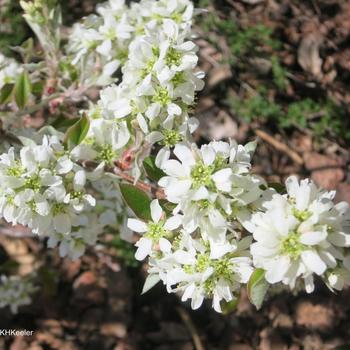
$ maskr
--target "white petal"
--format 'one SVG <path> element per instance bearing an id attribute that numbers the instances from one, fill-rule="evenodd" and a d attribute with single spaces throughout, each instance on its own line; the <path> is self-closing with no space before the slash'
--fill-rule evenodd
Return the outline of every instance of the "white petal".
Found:
<path id="1" fill-rule="evenodd" d="M 53 218 L 53 222 L 55 230 L 59 233 L 67 234 L 71 232 L 71 221 L 69 215 L 64 213 L 60 213 Z"/>
<path id="2" fill-rule="evenodd" d="M 56 170 L 58 174 L 65 174 L 71 171 L 73 167 L 73 163 L 68 157 L 64 156 L 58 160 L 56 167 Z"/>
<path id="3" fill-rule="evenodd" d="M 133 231 L 141 233 L 146 232 L 147 232 L 148 228 L 146 224 L 143 222 L 137 219 L 135 219 L 129 218 L 127 224 L 128 228 L 129 228 Z"/>
<path id="4" fill-rule="evenodd" d="M 313 277 L 314 276 L 310 275 L 304 278 L 305 288 L 307 293 L 312 293 L 314 290 L 314 282 Z"/>
<path id="5" fill-rule="evenodd" d="M 150 207 L 151 209 L 151 214 L 152 220 L 156 223 L 158 223 L 160 220 L 163 214 L 163 211 L 160 205 L 158 200 L 153 200 L 151 203 Z"/>
<path id="6" fill-rule="evenodd" d="M 283 278 L 288 270 L 290 266 L 290 261 L 288 257 L 282 256 L 275 260 L 270 268 L 266 272 L 265 276 L 267 281 L 272 284 L 282 281 Z"/>
<path id="7" fill-rule="evenodd" d="M 86 174 L 84 170 L 80 170 L 76 172 L 74 178 L 74 189 L 77 191 L 82 190 L 80 189 L 84 188 L 86 181 Z"/>
<path id="8" fill-rule="evenodd" d="M 152 240 L 142 237 L 136 244 L 136 245 L 138 248 L 135 254 L 135 258 L 140 261 L 144 259 L 151 253 L 152 249 L 152 244 L 153 246 Z"/>
<path id="9" fill-rule="evenodd" d="M 183 302 L 188 300 L 188 299 L 192 298 L 192 296 L 196 288 L 195 284 L 193 283 L 191 283 L 191 284 L 187 286 L 182 296 L 181 301 L 183 301 Z"/>
<path id="10" fill-rule="evenodd" d="M 174 153 L 179 160 L 184 164 L 190 165 L 194 165 L 195 163 L 195 159 L 192 152 L 190 148 L 182 144 L 177 144 L 174 149 Z"/>
<path id="11" fill-rule="evenodd" d="M 162 169 L 165 162 L 169 160 L 170 156 L 170 151 L 169 149 L 164 147 L 158 153 L 155 160 L 155 163 L 158 168 Z"/>
<path id="12" fill-rule="evenodd" d="M 180 215 L 176 215 L 172 217 L 171 217 L 166 221 L 164 225 L 164 229 L 169 230 L 174 230 L 178 228 L 181 225 L 182 221 L 182 216 Z"/>
<path id="13" fill-rule="evenodd" d="M 331 234 L 330 234 L 328 238 L 329 241 L 336 246 L 341 247 L 349 247 L 350 245 L 350 234 L 348 234 L 341 232 L 336 232 Z"/>
<path id="14" fill-rule="evenodd" d="M 203 145 L 200 149 L 204 164 L 206 165 L 210 165 L 214 162 L 215 158 L 216 157 L 215 152 L 211 146 L 207 145 Z"/>
<path id="15" fill-rule="evenodd" d="M 170 242 L 166 239 L 164 238 L 160 238 L 159 243 L 160 250 L 164 253 L 170 253 L 171 251 L 172 246 Z"/>
<path id="16" fill-rule="evenodd" d="M 309 245 L 316 245 L 323 241 L 327 236 L 327 232 L 318 231 L 314 231 L 312 232 L 306 232 L 301 235 L 299 241 L 304 244 Z"/>
<path id="17" fill-rule="evenodd" d="M 316 252 L 311 250 L 306 250 L 301 253 L 301 258 L 303 262 L 309 270 L 317 274 L 318 275 L 322 275 L 325 271 L 327 268 L 326 264 L 324 262 Z"/>

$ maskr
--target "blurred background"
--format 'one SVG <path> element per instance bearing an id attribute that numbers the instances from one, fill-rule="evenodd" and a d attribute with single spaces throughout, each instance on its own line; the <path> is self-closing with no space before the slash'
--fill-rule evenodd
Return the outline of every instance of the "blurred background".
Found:
<path id="1" fill-rule="evenodd" d="M 200 144 L 213 139 L 233 138 L 242 143 L 258 138 L 259 144 L 254 161 L 254 172 L 263 176 L 270 182 L 281 182 L 290 174 L 312 178 L 318 185 L 329 190 L 337 190 L 337 200 L 350 201 L 349 145 L 350 139 L 349 117 L 350 97 L 350 0 L 224 0 L 220 1 L 198 0 L 195 5 L 206 10 L 195 19 L 196 42 L 199 47 L 200 66 L 206 73 L 206 88 L 198 97 L 195 113 L 201 124 L 194 138 Z M 279 291 L 272 295 L 259 312 L 248 302 L 244 289 L 235 309 L 223 316 L 215 313 L 209 304 L 194 312 L 188 305 L 182 304 L 176 295 L 168 295 L 160 284 L 145 295 L 140 295 L 147 267 L 133 260 L 134 248 L 113 235 L 106 235 L 98 247 L 75 262 L 60 258 L 55 250 L 48 250 L 38 241 L 30 237 L 15 239 L 16 234 L 29 235 L 23 228 L 0 226 L 0 261 L 3 271 L 15 270 L 24 275 L 37 268 L 37 256 L 41 256 L 42 263 L 39 272 L 42 290 L 35 295 L 32 304 L 21 308 L 15 317 L 8 310 L 0 309 L 0 329 L 22 329 L 35 330 L 32 337 L 0 337 L 0 349 L 21 350 L 72 350 L 77 349 L 92 350 L 188 350 L 192 349 L 265 350 L 350 350 L 350 290 L 334 294 L 320 284 L 312 297 L 302 293 L 293 296 L 289 292 Z M 10 47 L 19 44 L 33 35 L 22 18 L 18 0 L 0 0 L 0 51 L 6 55 L 16 57 Z M 97 0 L 61 0 L 64 24 L 67 28 L 82 17 L 94 12 Z"/>

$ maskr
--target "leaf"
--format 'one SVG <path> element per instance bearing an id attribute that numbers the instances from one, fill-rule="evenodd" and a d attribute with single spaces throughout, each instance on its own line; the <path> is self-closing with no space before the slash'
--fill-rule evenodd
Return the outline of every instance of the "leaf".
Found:
<path id="1" fill-rule="evenodd" d="M 160 199 L 159 202 L 160 205 L 164 211 L 165 211 L 168 216 L 171 216 L 173 212 L 173 211 L 176 207 L 176 204 L 171 203 L 164 199 Z"/>
<path id="2" fill-rule="evenodd" d="M 248 297 L 251 302 L 251 303 L 255 305 L 257 309 L 260 309 L 264 300 L 267 291 L 269 287 L 268 283 L 265 279 L 265 271 L 262 269 L 256 269 L 251 276 L 249 281 L 248 282 L 247 287 Z"/>
<path id="3" fill-rule="evenodd" d="M 142 295 L 146 293 L 157 284 L 160 280 L 159 275 L 155 274 L 151 274 L 146 278 L 141 294 Z"/>
<path id="4" fill-rule="evenodd" d="M 70 127 L 67 130 L 64 139 L 64 144 L 70 149 L 73 147 L 78 145 L 83 141 L 87 134 L 89 130 L 90 124 L 88 117 L 84 114 L 79 120 Z"/>
<path id="5" fill-rule="evenodd" d="M 122 183 L 120 187 L 121 192 L 127 204 L 133 211 L 137 217 L 143 220 L 147 221 L 151 220 L 150 205 L 151 200 L 147 194 L 143 191 L 139 189 L 134 185 Z"/>
<path id="6" fill-rule="evenodd" d="M 147 175 L 151 180 L 158 182 L 160 178 L 161 178 L 167 175 L 160 169 L 156 166 L 155 161 L 156 158 L 154 156 L 150 156 L 146 158 L 145 158 L 143 162 L 143 165 Z"/>
<path id="7" fill-rule="evenodd" d="M 71 126 L 75 124 L 79 119 L 80 118 L 73 118 L 69 119 L 67 118 L 63 115 L 59 115 L 50 125 L 57 129 L 70 127 Z"/>
<path id="8" fill-rule="evenodd" d="M 14 89 L 15 99 L 17 106 L 22 109 L 25 107 L 28 102 L 31 91 L 31 85 L 29 77 L 27 71 L 23 71 L 21 75 L 19 75 L 16 81 Z"/>
<path id="9" fill-rule="evenodd" d="M 0 94 L 0 104 L 5 104 L 9 102 L 11 98 L 14 88 L 14 84 L 5 84 L 2 88 Z"/>
<path id="10" fill-rule="evenodd" d="M 277 193 L 282 194 L 286 194 L 286 189 L 284 185 L 280 183 L 276 182 L 277 183 L 273 182 L 270 182 L 272 183 L 268 183 L 268 187 L 273 188 Z"/>
<path id="11" fill-rule="evenodd" d="M 238 298 L 236 298 L 228 302 L 224 300 L 221 301 L 220 304 L 222 311 L 223 315 L 227 315 L 233 312 L 237 309 L 238 302 Z"/>
<path id="12" fill-rule="evenodd" d="M 256 149 L 257 145 L 257 141 L 255 140 L 253 141 L 252 141 L 248 143 L 244 146 L 245 150 L 252 156 L 254 153 Z"/>
<path id="13" fill-rule="evenodd" d="M 32 84 L 32 93 L 36 96 L 41 96 L 43 92 L 44 87 L 43 82 L 36 82 Z"/>

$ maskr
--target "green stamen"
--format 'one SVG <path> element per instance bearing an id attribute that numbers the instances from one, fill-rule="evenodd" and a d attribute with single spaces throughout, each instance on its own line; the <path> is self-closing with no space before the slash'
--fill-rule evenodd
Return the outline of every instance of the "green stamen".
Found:
<path id="1" fill-rule="evenodd" d="M 214 170 L 212 166 L 207 166 L 201 163 L 197 163 L 191 172 L 191 179 L 192 177 L 194 187 L 197 188 L 204 185 L 209 187 L 214 185 L 213 181 L 211 177 L 213 170 Z"/>
<path id="2" fill-rule="evenodd" d="M 290 232 L 286 238 L 284 238 L 281 244 L 281 254 L 289 256 L 290 258 L 294 260 L 298 259 L 302 251 L 304 250 L 305 246 L 301 243 L 299 242 L 300 234 L 300 233 L 293 231 L 291 232 Z"/>

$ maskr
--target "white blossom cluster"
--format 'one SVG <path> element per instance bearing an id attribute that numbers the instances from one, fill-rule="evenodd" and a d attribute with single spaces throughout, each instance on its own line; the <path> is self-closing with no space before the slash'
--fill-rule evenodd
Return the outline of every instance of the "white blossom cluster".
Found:
<path id="1" fill-rule="evenodd" d="M 253 215 L 250 229 L 256 242 L 251 245 L 251 252 L 255 266 L 262 268 L 266 271 L 265 278 L 269 283 L 274 284 L 280 282 L 288 286 L 293 290 L 300 279 L 304 281 L 306 292 L 311 293 L 314 289 L 314 275 L 320 276 L 330 288 L 340 290 L 350 283 L 350 206 L 345 202 L 334 204 L 333 199 L 336 191 L 328 192 L 319 190 L 314 183 L 306 179 L 299 183 L 296 177 L 292 176 L 286 180 L 287 195 L 274 194 L 271 200 L 263 203 L 264 210 Z"/>
<path id="2" fill-rule="evenodd" d="M 0 275 L 0 308 L 3 308 L 9 306 L 12 313 L 17 314 L 19 306 L 27 305 L 31 303 L 31 296 L 37 289 L 34 285 L 30 277 L 24 278 L 17 276 L 12 276 L 8 277 L 5 275 Z"/>
<path id="3" fill-rule="evenodd" d="M 41 145 L 27 140 L 28 145 L 21 148 L 18 157 L 13 147 L 8 152 L 0 155 L 0 216 L 13 225 L 20 224 L 28 227 L 36 234 L 43 237 L 48 237 L 48 247 L 54 247 L 58 244 L 61 257 L 67 255 L 73 259 L 80 257 L 85 251 L 87 245 L 94 245 L 106 225 L 116 225 L 118 212 L 115 202 L 111 205 L 110 201 L 99 200 L 96 191 L 88 191 L 93 183 L 96 189 L 99 185 L 103 191 L 103 186 L 98 183 L 103 180 L 100 167 L 91 172 L 87 172 L 74 159 L 74 148 L 71 153 L 66 151 L 57 136 L 44 136 Z"/>
<path id="4" fill-rule="evenodd" d="M 149 144 L 160 143 L 167 150 L 179 142 L 188 138 L 198 125 L 198 120 L 189 117 L 189 113 L 195 101 L 195 93 L 203 88 L 204 84 L 202 80 L 203 73 L 195 70 L 198 61 L 196 44 L 186 39 L 191 36 L 191 22 L 193 11 L 193 6 L 191 2 L 182 0 L 173 2 L 163 1 L 144 1 L 132 4 L 128 11 L 123 2 L 116 2 L 125 10 L 120 10 L 127 18 L 135 15 L 133 22 L 141 20 L 144 25 L 142 31 L 136 31 L 129 42 L 127 55 L 122 70 L 123 76 L 120 84 L 107 87 L 100 92 L 100 100 L 87 113 L 91 121 L 91 125 L 88 136 L 79 149 L 80 157 L 91 160 L 104 161 L 109 164 L 122 153 L 126 145 L 132 144 L 135 149 L 145 141 Z M 103 13 L 115 13 L 106 9 L 111 9 L 111 3 L 103 5 Z M 115 10 L 120 8 L 115 4 Z"/>
<path id="5" fill-rule="evenodd" d="M 173 205 L 169 218 L 156 200 L 151 203 L 152 221 L 146 222 L 129 218 L 128 227 L 143 235 L 137 243 L 136 259 L 142 260 L 149 256 L 149 281 L 163 281 L 169 292 L 182 292 L 182 300 L 192 299 L 191 306 L 196 310 L 206 298 L 212 299 L 214 309 L 220 313 L 222 300 L 228 302 L 235 299 L 242 285 L 247 283 L 254 269 L 261 268 L 265 271 L 265 279 L 270 284 L 283 283 L 295 291 L 303 280 L 307 291 L 314 291 L 314 275 L 320 276 L 330 289 L 341 290 L 350 283 L 350 207 L 344 202 L 333 204 L 334 193 L 320 190 L 309 180 L 298 181 L 296 177 L 289 177 L 286 182 L 287 194 L 282 195 L 267 187 L 264 181 L 250 173 L 250 165 L 252 144 L 242 146 L 232 142 L 212 142 L 199 148 L 195 145 L 181 143 L 176 145 L 173 152 L 177 159 L 169 159 L 170 151 L 160 150 L 158 162 L 167 176 L 160 179 L 159 184 L 164 190 L 166 199 Z"/>
<path id="6" fill-rule="evenodd" d="M 145 223 L 134 219 L 129 219 L 129 228 L 144 234 L 137 244 L 136 258 L 140 260 L 150 256 L 150 274 L 158 276 L 166 285 L 169 292 L 183 291 L 183 301 L 192 298 L 192 308 L 198 308 L 205 298 L 212 298 L 214 310 L 221 311 L 220 303 L 223 299 L 228 302 L 235 299 L 240 288 L 240 284 L 248 281 L 253 269 L 249 251 L 252 236 L 242 237 L 242 227 L 251 217 L 252 212 L 259 208 L 263 192 L 261 187 L 264 183 L 260 178 L 250 174 L 251 145 L 244 146 L 231 142 L 213 142 L 198 149 L 197 146 L 183 143 L 177 144 L 174 149 L 174 153 L 178 160 L 168 159 L 169 151 L 163 152 L 161 164 L 166 176 L 160 179 L 159 185 L 164 188 L 166 199 L 173 204 L 172 216 L 166 220 L 157 200 L 153 201 L 151 205 L 152 222 Z"/>
<path id="7" fill-rule="evenodd" d="M 1 90 L 3 86 L 7 84 L 14 84 L 17 78 L 21 73 L 23 69 L 22 68 L 14 59 L 10 58 L 7 57 L 0 53 L 0 88 Z"/>
<path id="8" fill-rule="evenodd" d="M 90 76 L 92 71 L 99 70 L 99 74 L 95 83 L 99 85 L 107 85 L 112 82 L 111 75 L 121 66 L 126 62 L 128 56 L 130 43 L 136 37 L 144 34 L 146 30 L 152 30 L 157 33 L 157 28 L 161 25 L 164 19 L 172 19 L 181 26 L 186 25 L 191 21 L 193 12 L 193 4 L 187 0 L 175 0 L 171 1 L 163 0 L 158 1 L 148 0 L 144 0 L 138 3 L 133 3 L 129 6 L 126 5 L 124 0 L 111 0 L 98 6 L 96 10 L 97 14 L 91 15 L 84 19 L 83 23 L 78 23 L 74 26 L 70 36 L 67 51 L 73 57 L 72 64 L 75 65 L 78 63 L 87 71 Z"/>
<path id="9" fill-rule="evenodd" d="M 142 0 L 129 6 L 122 0 L 110 0 L 97 7 L 97 15 L 90 16 L 74 27 L 68 43 L 71 65 L 80 70 L 82 80 L 88 79 L 88 84 L 105 86 L 115 82 L 114 73 L 121 67 L 122 81 L 101 89 L 99 101 L 84 112 L 88 118 L 88 131 L 79 135 L 79 145 L 69 149 L 58 131 L 37 141 L 20 136 L 24 146 L 19 150 L 12 148 L 0 156 L 0 217 L 10 223 L 28 226 L 35 234 L 48 239 L 48 247 L 58 246 L 60 255 L 76 259 L 84 253 L 87 245 L 94 245 L 107 226 L 117 229 L 125 240 L 132 241 L 132 230 L 143 236 L 136 242 L 136 260 L 148 259 L 149 273 L 146 283 L 147 289 L 161 280 L 169 293 L 181 292 L 183 302 L 191 298 L 191 308 L 198 309 L 205 299 L 211 299 L 214 310 L 221 312 L 224 303 L 236 300 L 242 286 L 248 283 L 254 272 L 264 272 L 263 281 L 272 285 L 287 286 L 293 291 L 304 285 L 307 292 L 314 291 L 314 280 L 317 275 L 334 291 L 350 285 L 350 207 L 344 202 L 334 204 L 334 192 L 320 191 L 313 182 L 290 177 L 286 182 L 286 194 L 279 194 L 251 170 L 252 155 L 256 146 L 254 142 L 242 146 L 233 141 L 213 141 L 200 147 L 193 143 L 191 135 L 198 126 L 198 121 L 190 116 L 197 91 L 203 89 L 203 73 L 198 71 L 197 47 L 191 40 L 191 27 L 194 8 L 190 0 Z M 162 174 L 155 192 L 147 179 L 141 185 L 165 200 L 154 199 L 150 204 L 150 218 L 134 219 L 124 205 L 118 185 L 121 177 L 136 182 L 142 177 L 141 165 L 155 143 L 161 147 L 155 159 L 155 170 Z M 11 292 L 15 279 L 3 277 L 0 296 L 5 293 L 3 307 L 12 296 L 21 302 L 12 302 L 14 312 L 21 303 L 26 303 L 31 285 L 27 288 L 18 287 L 18 295 Z M 0 56 L 0 88 L 5 84 L 14 82 L 21 69 L 16 63 Z M 129 168 L 118 167 L 119 162 L 130 155 Z M 147 202 L 147 196 L 141 194 L 142 199 Z M 113 168 L 115 174 L 107 173 Z"/>

